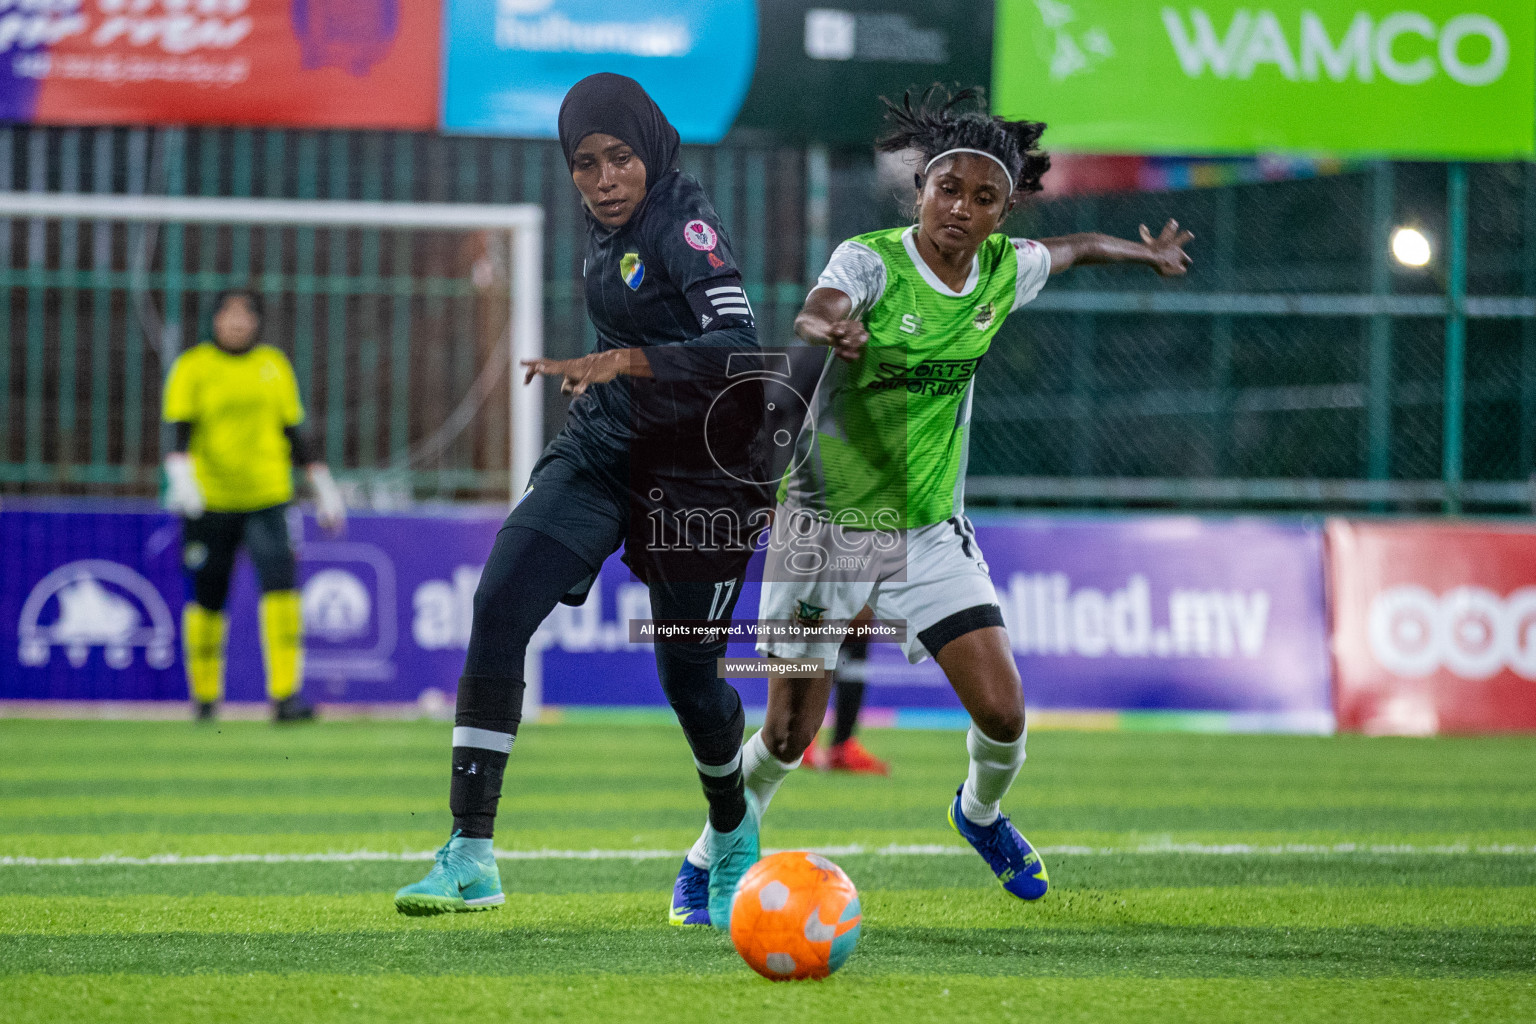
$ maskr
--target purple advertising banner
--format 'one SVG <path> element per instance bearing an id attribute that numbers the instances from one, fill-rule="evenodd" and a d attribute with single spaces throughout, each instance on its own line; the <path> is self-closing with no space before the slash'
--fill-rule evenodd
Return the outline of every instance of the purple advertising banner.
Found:
<path id="1" fill-rule="evenodd" d="M 976 516 L 976 531 L 997 590 L 1030 707 L 1042 710 L 1219 712 L 1270 717 L 1276 728 L 1327 729 L 1333 722 L 1320 530 L 1313 525 L 1264 520 L 1160 517 Z M 164 512 L 114 505 L 28 502 L 0 511 L 0 699 L 184 700 L 178 621 L 187 589 L 179 564 L 180 526 Z M 328 539 L 295 511 L 306 640 L 306 693 L 319 701 L 412 702 L 430 689 L 453 693 L 467 646 L 475 587 L 501 518 L 498 509 L 406 515 L 355 515 L 344 538 Z M 630 644 L 627 623 L 650 617 L 647 589 L 613 556 L 582 607 L 557 606 L 534 639 L 542 654 L 543 700 L 547 705 L 665 706 L 649 644 Z M 932 660 L 910 666 L 895 645 L 871 644 L 869 706 L 955 712 L 960 704 Z M 242 559 L 231 593 L 227 696 L 235 701 L 263 698 L 254 576 Z M 760 587 L 749 581 L 735 610 L 738 623 L 755 619 Z M 736 680 L 748 708 L 766 704 L 765 680 Z M 732 643 L 731 656 L 751 656 L 748 642 Z M 760 578 L 761 556 L 748 573 Z"/>
<path id="2" fill-rule="evenodd" d="M 182 700 L 187 696 L 180 646 L 180 612 L 188 591 L 180 565 L 180 526 L 173 517 L 145 506 L 130 512 L 121 505 L 28 502 L 0 511 L 0 699 L 131 700 Z M 343 538 L 325 538 L 312 519 L 291 511 L 290 532 L 298 541 L 300 582 L 306 634 L 305 689 L 312 700 L 409 703 L 430 687 L 452 694 L 462 669 L 475 587 L 502 515 L 495 509 L 482 509 L 426 515 L 353 515 Z M 233 701 L 264 699 L 253 570 L 242 557 L 230 592 L 227 697 Z"/>
<path id="3" fill-rule="evenodd" d="M 1327 729 L 1332 720 L 1321 530 L 1311 525 L 1252 519 L 1216 520 L 1182 517 L 1011 516 L 976 519 L 977 535 L 996 586 L 1030 706 L 1038 709 L 1218 711 L 1277 715 L 1303 730 Z M 544 645 L 544 700 L 550 704 L 658 704 L 663 702 L 648 645 L 628 644 L 625 621 L 648 616 L 647 592 L 616 559 L 609 560 L 586 607 L 556 609 L 536 639 Z M 868 703 L 873 707 L 958 709 L 960 705 L 933 660 L 910 666 L 895 644 L 870 646 Z M 767 698 L 765 681 L 737 680 L 746 705 L 761 707 Z M 751 619 L 759 589 L 749 582 L 736 608 L 737 620 Z M 731 656 L 750 656 L 749 644 L 732 644 Z"/>

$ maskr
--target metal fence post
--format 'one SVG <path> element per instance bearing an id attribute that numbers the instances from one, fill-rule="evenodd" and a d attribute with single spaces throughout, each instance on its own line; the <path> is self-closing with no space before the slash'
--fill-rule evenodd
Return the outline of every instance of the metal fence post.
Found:
<path id="1" fill-rule="evenodd" d="M 830 160 L 826 145 L 814 144 L 807 147 L 805 154 L 806 194 L 805 217 L 805 281 L 808 286 L 816 281 L 825 266 L 830 253 L 830 212 L 829 208 Z"/>
<path id="2" fill-rule="evenodd" d="M 1451 515 L 1460 511 L 1463 463 L 1466 321 L 1465 313 L 1467 225 L 1467 172 L 1464 164 L 1452 163 L 1447 169 L 1448 259 L 1446 287 L 1447 302 L 1444 379 L 1442 477 L 1445 488 L 1444 511 Z"/>
<path id="3" fill-rule="evenodd" d="M 59 225 L 59 267 L 66 281 L 58 291 L 58 325 L 55 344 L 58 359 L 57 410 L 58 449 L 55 457 L 57 477 L 63 481 L 75 479 L 78 372 L 81 337 L 78 329 L 79 279 L 78 271 L 80 222 L 67 221 Z M 65 192 L 80 192 L 81 164 L 81 131 L 72 127 L 61 132 L 59 152 L 59 189 Z"/>
<path id="4" fill-rule="evenodd" d="M 26 329 L 25 412 L 24 427 L 26 476 L 31 481 L 40 482 L 48 478 L 51 468 L 45 461 L 44 430 L 46 327 L 46 292 L 43 282 L 47 265 L 47 223 L 38 217 L 29 221 L 27 227 L 27 267 L 30 272 L 26 290 L 25 317 Z M 47 134 L 45 130 L 34 128 L 27 133 L 27 167 L 28 191 L 47 192 L 48 164 Z"/>
<path id="5" fill-rule="evenodd" d="M 1094 472 L 1096 460 L 1094 399 L 1097 389 L 1096 359 L 1098 343 L 1097 331 L 1098 317 L 1087 311 L 1072 318 L 1074 325 L 1069 384 L 1072 400 L 1070 471 L 1074 476 L 1088 476 Z M 1097 197 L 1089 195 L 1079 202 L 1075 216 L 1077 232 L 1093 232 L 1099 229 L 1099 206 Z"/>
<path id="6" fill-rule="evenodd" d="M 1233 433 L 1233 369 L 1235 342 L 1233 318 L 1226 314 L 1217 314 L 1211 320 L 1211 367 L 1212 411 L 1208 423 L 1209 463 L 1207 470 L 1210 476 L 1219 477 L 1232 473 Z M 1227 185 L 1217 190 L 1215 218 L 1214 271 L 1218 290 L 1226 294 L 1237 290 L 1235 266 L 1237 225 L 1237 185 Z"/>
<path id="7" fill-rule="evenodd" d="M 101 483 L 110 478 L 114 468 L 110 462 L 109 434 L 113 431 L 110 362 L 112 317 L 112 295 L 107 283 L 113 266 L 112 225 L 98 219 L 92 225 L 91 281 L 92 285 L 90 460 L 92 482 Z M 114 163 L 114 128 L 97 128 L 92 135 L 92 192 L 107 195 L 112 190 Z"/>
<path id="8" fill-rule="evenodd" d="M 1368 393 L 1367 420 L 1367 476 L 1373 480 L 1389 479 L 1391 466 L 1392 398 L 1392 319 L 1385 313 L 1377 313 L 1369 319 L 1367 369 Z M 1370 178 L 1370 201 L 1371 213 L 1368 243 L 1370 262 L 1370 289 L 1373 296 L 1382 297 L 1391 294 L 1392 286 L 1388 247 L 1394 204 L 1394 170 L 1391 162 L 1381 161 L 1373 165 Z"/>
<path id="9" fill-rule="evenodd" d="M 166 223 L 162 229 L 162 244 L 164 275 L 164 291 L 160 351 L 160 381 L 162 385 L 168 376 L 172 364 L 183 348 L 183 306 L 185 290 L 185 227 L 177 223 Z M 172 128 L 163 131 L 160 138 L 165 162 L 165 193 L 172 196 L 186 194 L 186 129 Z M 173 447 L 174 436 L 170 425 L 162 422 L 158 430 L 160 445 L 156 461 Z M 160 418 L 160 409 L 158 401 L 151 412 L 157 422 Z M 146 273 L 152 269 L 152 260 L 146 262 Z"/>
<path id="10" fill-rule="evenodd" d="M 1520 423 L 1519 430 L 1519 463 L 1521 474 L 1529 478 L 1536 470 L 1536 318 L 1525 318 L 1521 325 Z M 1536 161 L 1524 166 L 1524 181 L 1523 210 L 1524 214 L 1521 291 L 1524 297 L 1536 297 Z"/>

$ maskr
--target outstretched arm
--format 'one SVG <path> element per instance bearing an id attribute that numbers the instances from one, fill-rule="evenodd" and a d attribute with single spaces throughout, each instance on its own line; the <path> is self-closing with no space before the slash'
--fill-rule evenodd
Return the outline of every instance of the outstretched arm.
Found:
<path id="1" fill-rule="evenodd" d="M 653 376 L 646 352 L 639 348 L 621 348 L 607 350 L 567 360 L 546 359 L 524 360 L 521 365 L 525 368 L 525 384 L 532 382 L 537 375 L 562 376 L 562 393 L 575 397 L 584 394 L 589 385 L 611 381 L 620 375 L 649 378 Z"/>
<path id="2" fill-rule="evenodd" d="M 1156 238 L 1152 236 L 1145 224 L 1139 226 L 1140 242 L 1099 233 L 1084 233 L 1039 240 L 1051 255 L 1051 274 L 1055 274 L 1075 266 L 1094 264 L 1137 263 L 1152 267 L 1161 277 L 1184 276 L 1192 261 L 1182 248 L 1195 237 L 1190 231 L 1180 229 L 1175 220 L 1170 219 Z"/>
<path id="3" fill-rule="evenodd" d="M 853 307 L 852 299 L 839 289 L 819 287 L 812 290 L 794 324 L 795 333 L 809 344 L 831 347 L 839 358 L 852 362 L 859 358 L 868 339 L 867 330 L 859 320 L 849 318 Z"/>

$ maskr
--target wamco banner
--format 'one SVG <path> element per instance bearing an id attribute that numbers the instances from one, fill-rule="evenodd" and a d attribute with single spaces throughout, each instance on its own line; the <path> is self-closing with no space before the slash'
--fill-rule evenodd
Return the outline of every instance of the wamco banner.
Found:
<path id="1" fill-rule="evenodd" d="M 1091 152 L 1190 153 L 1290 152 L 1437 159 L 1508 159 L 1532 154 L 1536 120 L 1536 4 L 1526 0 L 998 0 L 994 63 L 994 104 L 999 114 L 1048 121 L 1046 147 Z"/>

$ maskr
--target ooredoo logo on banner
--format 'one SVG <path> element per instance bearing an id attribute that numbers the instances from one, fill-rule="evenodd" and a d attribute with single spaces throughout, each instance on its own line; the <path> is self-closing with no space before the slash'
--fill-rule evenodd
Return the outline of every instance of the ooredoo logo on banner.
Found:
<path id="1" fill-rule="evenodd" d="M 441 14 L 439 4 L 406 0 L 41 0 L 35 3 L 0 3 L 0 119 L 51 124 L 198 123 L 332 127 L 430 128 L 436 125 Z"/>
<path id="2" fill-rule="evenodd" d="M 1536 530 L 1486 528 L 1433 524 L 1367 524 L 1333 520 L 1327 530 L 1334 603 L 1334 647 L 1339 727 L 1379 734 L 1429 735 L 1439 732 L 1525 730 L 1536 728 Z"/>

